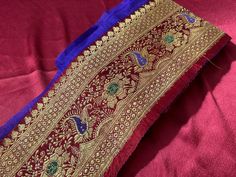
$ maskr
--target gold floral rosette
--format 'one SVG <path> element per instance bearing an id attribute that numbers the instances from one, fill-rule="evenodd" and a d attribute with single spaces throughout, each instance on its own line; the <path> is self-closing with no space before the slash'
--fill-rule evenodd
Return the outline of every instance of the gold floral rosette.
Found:
<path id="1" fill-rule="evenodd" d="M 17 176 L 82 176 L 114 176 L 134 149 L 144 133 L 158 117 L 161 112 L 196 74 L 205 61 L 211 58 L 229 39 L 222 31 L 170 0 L 161 1 L 151 1 L 142 7 L 116 26 L 99 40 L 92 45 L 74 60 L 64 74 L 48 93 L 37 103 L 35 107 L 21 122 L 2 142 L 0 146 L 0 176 L 4 177 Z"/>

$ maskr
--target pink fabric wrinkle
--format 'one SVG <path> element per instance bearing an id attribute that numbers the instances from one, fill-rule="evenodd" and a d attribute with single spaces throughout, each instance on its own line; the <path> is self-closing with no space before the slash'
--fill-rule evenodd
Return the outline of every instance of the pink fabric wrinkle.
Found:
<path id="1" fill-rule="evenodd" d="M 18 76 L 9 78 L 3 79 L 0 80 L 0 88 L 1 92 L 0 95 L 0 106 L 1 104 L 0 111 L 1 112 L 0 119 L 2 121 L 4 121 L 7 115 L 12 115 L 12 117 L 15 113 L 21 109 L 21 105 L 15 104 L 15 101 L 20 100 L 21 100 L 21 102 L 26 104 L 31 97 L 35 97 L 38 96 L 38 93 L 42 92 L 45 88 L 54 75 L 56 71 L 54 70 L 50 71 L 36 70 L 32 72 L 31 73 Z M 10 84 L 12 87 L 11 89 L 7 89 Z M 10 98 L 15 98 L 13 99 L 8 99 Z M 10 106 L 5 106 L 7 105 L 12 105 Z"/>
<path id="2" fill-rule="evenodd" d="M 63 48 L 67 48 L 65 47 L 70 43 L 68 42 L 72 41 L 70 34 L 69 36 L 70 32 L 68 27 L 67 18 L 67 17 L 62 14 L 64 13 L 58 12 L 58 19 L 57 17 L 58 26 L 60 26 L 60 30 L 61 28 L 63 32 L 61 32 L 65 35 L 61 35 L 61 39 L 64 44 Z"/>
<path id="3" fill-rule="evenodd" d="M 104 9 L 108 10 L 107 6 L 104 0 L 102 0 L 101 3 Z"/>

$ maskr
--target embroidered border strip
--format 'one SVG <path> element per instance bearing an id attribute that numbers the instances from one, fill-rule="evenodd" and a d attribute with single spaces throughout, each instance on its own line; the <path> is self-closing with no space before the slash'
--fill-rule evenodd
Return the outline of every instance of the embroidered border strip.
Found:
<path id="1" fill-rule="evenodd" d="M 207 22 L 201 19 L 182 7 L 170 0 L 165 0 L 161 2 L 151 2 L 138 10 L 128 18 L 121 22 L 93 45 L 75 60 L 56 84 L 31 112 L 1 144 L 0 149 L 0 176 L 102 176 L 109 167 L 113 160 L 125 144 L 142 119 L 158 101 L 191 66 L 224 36 L 224 33 Z"/>

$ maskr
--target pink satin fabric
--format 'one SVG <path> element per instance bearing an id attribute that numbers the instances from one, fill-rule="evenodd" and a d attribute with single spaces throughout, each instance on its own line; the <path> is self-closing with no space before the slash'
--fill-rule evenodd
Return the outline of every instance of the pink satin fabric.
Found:
<path id="1" fill-rule="evenodd" d="M 236 176 L 236 88 L 236 47 L 234 43 L 236 43 L 236 0 L 217 1 L 213 0 L 178 0 L 179 3 L 222 29 L 232 37 L 232 42 L 225 47 L 213 61 L 214 65 L 208 63 L 203 69 L 198 76 L 155 123 L 142 140 L 137 148 L 120 172 L 118 176 L 129 177 L 133 176 L 148 177 L 164 176 L 168 177 L 177 176 L 184 177 L 201 176 Z M 5 122 L 44 89 L 56 72 L 55 61 L 56 56 L 84 31 L 94 24 L 104 11 L 116 5 L 122 0 L 72 0 L 66 1 L 62 0 L 20 1 L 15 0 L 7 1 L 1 0 L 0 13 L 0 115 L 0 125 Z"/>

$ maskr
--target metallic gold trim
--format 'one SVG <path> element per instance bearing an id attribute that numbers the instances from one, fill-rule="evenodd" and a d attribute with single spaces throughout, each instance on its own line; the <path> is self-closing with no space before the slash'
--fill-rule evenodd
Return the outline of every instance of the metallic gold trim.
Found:
<path id="1" fill-rule="evenodd" d="M 71 63 L 71 67 L 67 69 L 66 73 L 48 94 L 47 96 L 43 97 L 42 102 L 37 104 L 37 109 L 32 110 L 31 115 L 25 118 L 25 123 L 18 126 L 18 130 L 14 130 L 11 135 L 12 138 L 4 138 L 4 146 L 0 146 L 0 155 L 2 153 L 0 161 L 0 176 L 13 176 L 41 145 L 63 117 L 65 113 L 78 97 L 89 83 L 99 71 L 118 56 L 129 46 L 139 38 L 145 34 L 182 8 L 171 0 L 164 0 L 161 4 L 161 1 L 151 2 L 138 10 L 128 18 L 110 31 L 93 45 L 80 56 L 78 57 L 77 61 Z M 111 120 L 106 128 L 106 133 L 97 137 L 93 147 L 89 147 L 89 155 L 86 151 L 86 157 L 82 157 L 81 161 L 77 166 L 73 176 L 102 176 L 111 163 L 113 158 L 117 155 L 119 151 L 132 134 L 142 118 L 160 98 L 173 84 L 195 62 L 213 45 L 222 37 L 223 32 L 205 22 L 205 26 L 192 36 L 189 43 L 179 48 L 173 55 L 170 60 L 165 60 L 165 66 L 161 65 L 151 78 L 145 84 L 140 87 L 138 92 L 126 99 L 127 103 L 121 105 L 115 116 Z M 119 127 L 122 122 L 123 130 Z"/>
<path id="2" fill-rule="evenodd" d="M 137 126 L 146 113 L 148 113 L 152 106 L 164 95 L 167 90 L 171 88 L 175 81 L 179 79 L 187 70 L 190 67 L 211 47 L 225 34 L 217 29 L 212 27 L 211 25 L 207 25 L 208 27 L 188 45 L 181 50 L 178 55 L 174 56 L 173 61 L 166 65 L 158 75 L 165 74 L 171 75 L 171 72 L 165 73 L 172 65 L 176 61 L 180 59 L 186 64 L 182 68 L 178 70 L 177 74 L 175 70 L 172 70 L 172 79 L 169 76 L 169 80 L 165 80 L 165 84 L 161 87 L 163 88 L 156 91 L 150 87 L 156 85 L 162 82 L 157 77 L 152 79 L 152 82 L 148 82 L 144 88 L 138 92 L 132 97 L 126 100 L 129 100 L 123 108 L 118 112 L 113 120 L 113 122 L 106 132 L 108 132 L 96 145 L 96 149 L 92 152 L 90 157 L 87 161 L 87 163 L 79 164 L 76 171 L 75 170 L 74 176 L 89 176 L 89 168 L 85 167 L 91 166 L 91 162 L 96 161 L 97 156 L 96 158 L 95 154 L 100 153 L 110 147 L 105 147 L 101 148 L 103 144 L 107 144 L 108 137 L 113 135 L 116 127 L 113 126 L 118 122 L 122 124 L 122 117 L 126 117 L 125 113 L 129 112 L 129 115 L 135 115 L 132 123 L 126 126 L 127 132 L 120 136 L 115 145 L 110 151 L 112 153 L 107 153 L 105 158 L 104 154 L 99 158 L 104 158 L 104 163 L 100 163 L 101 167 L 97 173 L 92 172 L 96 176 L 102 176 L 111 163 L 114 157 L 118 154 Z M 149 93 L 153 93 L 146 98 L 149 103 L 143 104 L 139 114 L 135 113 L 133 103 L 141 102 Z M 204 47 L 198 49 L 199 43 L 201 40 L 208 39 L 207 36 L 209 35 L 215 36 L 211 42 L 205 43 Z M 183 60 L 189 54 L 189 61 L 187 62 Z M 214 35 L 208 32 L 214 30 Z M 115 139 L 114 138 L 110 141 L 114 143 Z M 168 78 L 164 76 L 161 78 Z M 148 88 L 147 85 L 151 85 Z M 123 133 L 124 131 L 119 130 Z M 117 135 L 119 133 L 116 131 Z"/>

